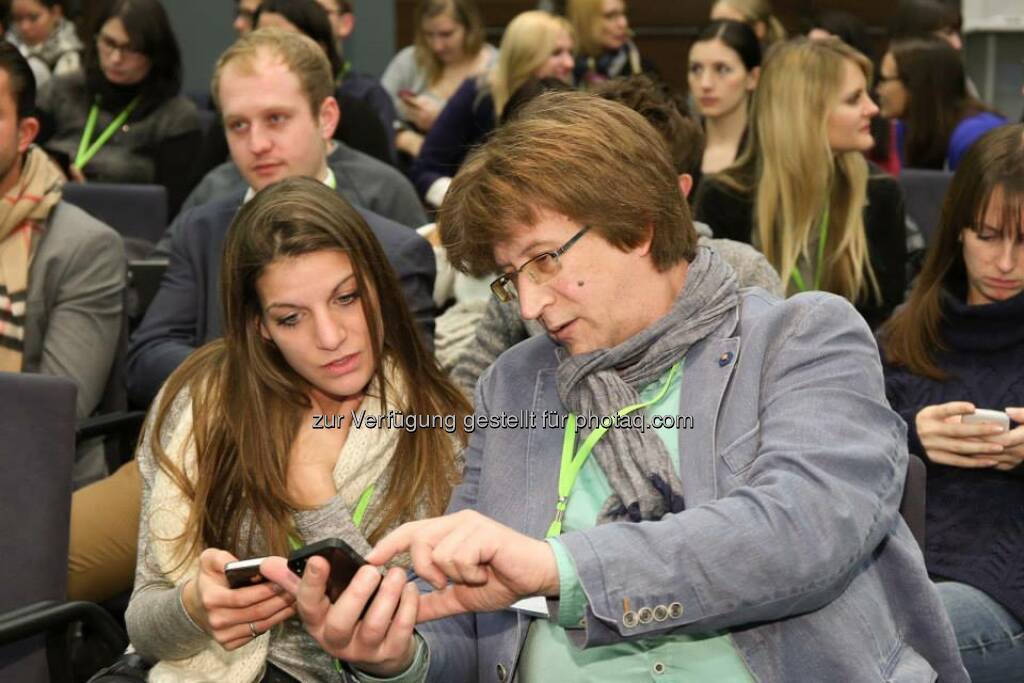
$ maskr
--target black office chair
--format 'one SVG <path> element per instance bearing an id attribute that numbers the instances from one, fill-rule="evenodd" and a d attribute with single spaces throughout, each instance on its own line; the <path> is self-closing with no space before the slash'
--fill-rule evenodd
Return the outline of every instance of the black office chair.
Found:
<path id="1" fill-rule="evenodd" d="M 75 450 L 76 386 L 68 379 L 25 373 L 0 373 L 0 445 L 0 463 L 5 473 L 0 479 L 0 554 L 8 568 L 0 585 L 0 681 L 23 683 L 71 681 L 70 626 L 78 621 L 109 645 L 109 661 L 127 645 L 127 638 L 108 613 L 92 603 L 66 602 L 72 464 Z"/>
<path id="2" fill-rule="evenodd" d="M 84 183 L 65 183 L 62 198 L 69 203 L 76 205 L 113 228 L 127 240 L 140 240 L 154 245 L 163 234 L 168 223 L 167 189 L 160 185 L 99 183 Z"/>
<path id="3" fill-rule="evenodd" d="M 900 512 L 923 552 L 925 545 L 926 511 L 926 485 L 927 471 L 924 461 L 916 455 L 910 453 L 903 495 L 900 506 Z"/>

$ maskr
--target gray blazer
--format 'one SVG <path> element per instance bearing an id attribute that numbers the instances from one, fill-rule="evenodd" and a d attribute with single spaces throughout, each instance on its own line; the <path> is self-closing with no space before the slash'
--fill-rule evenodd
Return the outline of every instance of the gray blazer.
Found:
<path id="1" fill-rule="evenodd" d="M 116 351 L 122 323 L 123 295 L 126 279 L 126 262 L 122 239 L 114 230 L 77 207 L 61 201 L 53 210 L 31 264 L 28 281 L 23 371 L 66 377 L 77 384 L 77 413 L 79 418 L 87 416 L 98 406 Z"/>
<path id="2" fill-rule="evenodd" d="M 692 347 L 685 358 L 680 415 L 693 417 L 693 429 L 679 431 L 680 469 L 687 509 L 657 522 L 607 524 L 560 537 L 573 559 L 588 603 L 584 629 L 567 631 L 579 646 L 586 647 L 669 634 L 704 634 L 728 628 L 754 679 L 767 682 L 818 681 L 967 681 L 950 625 L 928 576 L 917 544 L 898 513 L 907 462 L 905 424 L 887 405 L 878 353 L 868 327 L 847 301 L 825 293 L 801 294 L 783 302 L 755 288 L 741 291 L 741 305 L 712 334 Z M 555 429 L 499 429 L 474 432 L 467 452 L 464 482 L 454 493 L 451 511 L 470 508 L 540 539 L 554 516 L 562 432 Z M 418 626 L 430 649 L 430 681 L 506 680 L 515 669 L 530 619 L 507 611 L 456 617 Z M 566 410 L 557 396 L 555 344 L 546 336 L 532 338 L 506 351 L 482 377 L 475 395 L 478 415 Z M 640 624 L 623 617 L 626 598 L 632 610 L 679 604 L 666 620 Z"/>

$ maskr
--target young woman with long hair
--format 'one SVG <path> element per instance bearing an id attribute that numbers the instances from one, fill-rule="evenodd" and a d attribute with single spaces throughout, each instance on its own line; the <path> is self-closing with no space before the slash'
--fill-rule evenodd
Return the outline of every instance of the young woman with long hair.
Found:
<path id="1" fill-rule="evenodd" d="M 688 69 L 688 85 L 701 116 L 706 136 L 706 141 L 701 168 L 702 174 L 718 173 L 733 164 L 747 135 L 749 104 L 759 76 L 761 61 L 761 46 L 752 29 L 744 23 L 728 20 L 713 21 L 700 33 L 690 49 Z"/>
<path id="2" fill-rule="evenodd" d="M 508 100 L 517 88 L 533 78 L 555 77 L 568 83 L 572 79 L 574 39 L 573 31 L 566 19 L 535 9 L 519 14 L 508 25 L 501 41 L 498 60 L 494 68 L 482 76 L 466 79 L 449 101 L 425 141 L 418 158 L 410 170 L 410 176 L 417 189 L 430 205 L 439 206 L 451 180 L 471 148 L 482 141 L 494 128 Z"/>
<path id="3" fill-rule="evenodd" d="M 878 91 L 883 116 L 902 120 L 900 149 L 904 166 L 920 168 L 955 169 L 966 150 L 982 135 L 990 129 L 1007 123 L 1005 118 L 995 113 L 968 92 L 961 55 L 942 38 L 928 37 L 893 40 L 881 63 Z"/>
<path id="4" fill-rule="evenodd" d="M 582 86 L 593 85 L 612 78 L 629 76 L 653 71 L 653 65 L 642 58 L 638 49 L 632 39 L 632 32 L 629 27 L 625 0 L 568 0 L 566 14 L 574 29 L 577 41 L 577 56 L 574 71 L 574 81 Z"/>
<path id="5" fill-rule="evenodd" d="M 774 15 L 770 0 L 716 0 L 712 6 L 710 16 L 710 20 L 731 20 L 740 21 L 749 25 L 755 32 L 765 50 L 776 43 L 786 40 L 787 34 L 781 22 Z"/>
<path id="6" fill-rule="evenodd" d="M 167 14 L 159 0 L 117 0 L 106 4 L 98 16 L 94 36 L 86 50 L 84 71 L 52 78 L 40 92 L 38 106 L 44 117 L 44 135 L 39 141 L 43 148 L 68 160 L 73 178 L 116 183 L 153 183 L 167 186 L 170 215 L 174 214 L 190 188 L 191 167 L 203 139 L 196 105 L 180 94 L 182 70 L 179 48 Z"/>
<path id="7" fill-rule="evenodd" d="M 399 149 L 414 158 L 418 156 L 425 135 L 432 127 L 447 102 L 466 79 L 491 69 L 497 57 L 497 50 L 485 41 L 484 23 L 475 0 L 418 0 L 413 20 L 414 44 L 401 50 L 390 62 L 381 79 L 383 87 L 387 90 L 400 116 L 396 141 Z"/>
<path id="8" fill-rule="evenodd" d="M 973 681 L 1017 681 L 1024 666 L 1024 531 L 1021 504 L 1024 499 L 1024 426 L 1009 430 L 962 421 L 977 408 L 1005 411 L 1015 424 L 1024 423 L 1024 382 L 1020 381 L 1024 358 L 1024 125 L 1016 124 L 989 131 L 967 152 L 947 191 L 938 232 L 907 304 L 896 311 L 879 333 L 889 401 L 908 424 L 908 448 L 928 463 L 925 560 L 953 623 L 965 665 Z"/>
<path id="9" fill-rule="evenodd" d="M 815 288 L 839 294 L 854 303 L 872 327 L 879 326 L 902 299 L 905 285 L 906 247 L 903 202 L 898 184 L 891 177 L 874 173 L 863 156 L 873 145 L 869 122 L 879 111 L 866 92 L 872 71 L 868 58 L 836 38 L 817 41 L 800 38 L 776 46 L 765 61 L 751 108 L 750 142 L 734 165 L 717 175 L 704 178 L 696 201 L 696 217 L 710 225 L 716 236 L 752 243 L 763 252 L 782 277 L 788 295 Z"/>
<path id="10" fill-rule="evenodd" d="M 229 589 L 224 564 L 238 558 L 276 554 L 329 537 L 339 537 L 361 552 L 401 522 L 443 513 L 458 472 L 458 459 L 465 441 L 464 418 L 472 410 L 422 344 L 392 271 L 378 242 L 359 215 L 331 189 L 309 178 L 290 178 L 265 189 L 241 209 L 229 234 L 222 259 L 221 286 L 226 336 L 196 351 L 167 381 L 147 423 L 138 458 L 144 484 L 136 584 L 126 617 L 134 648 L 176 676 L 199 671 L 206 679 L 256 681 L 266 665 L 284 680 L 336 680 L 332 662 L 293 620 L 290 603 L 268 584 Z"/>

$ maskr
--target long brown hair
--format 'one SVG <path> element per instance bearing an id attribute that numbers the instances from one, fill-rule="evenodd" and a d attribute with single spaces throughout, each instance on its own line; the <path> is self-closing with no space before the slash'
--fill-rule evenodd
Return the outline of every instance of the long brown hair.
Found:
<path id="1" fill-rule="evenodd" d="M 168 380 L 158 406 L 151 440 L 156 460 L 190 501 L 190 514 L 181 543 L 183 561 L 207 547 L 222 547 L 242 557 L 255 552 L 256 531 L 264 537 L 268 553 L 287 553 L 289 535 L 295 531 L 291 511 L 299 508 L 286 489 L 288 456 L 305 411 L 311 407 L 310 386 L 259 333 L 257 323 L 262 313 L 256 285 L 265 268 L 277 259 L 334 249 L 349 255 L 360 291 L 369 294 L 360 298 L 377 364 L 371 386 L 380 387 L 382 405 L 411 415 L 455 415 L 460 438 L 464 446 L 463 417 L 472 411 L 467 401 L 447 379 L 421 341 L 395 276 L 382 249 L 360 214 L 323 184 L 307 178 L 291 178 L 267 187 L 241 209 L 230 228 L 223 253 L 220 286 L 225 336 L 195 352 Z M 395 523 L 409 521 L 423 508 L 431 515 L 444 514 L 455 477 L 456 446 L 442 429 L 405 430 L 400 435 L 374 529 L 366 534 L 372 544 Z M 193 479 L 174 463 L 158 442 L 175 397 L 186 387 L 191 395 L 196 466 Z M 396 396 L 383 371 L 386 364 L 394 368 L 404 384 L 405 394 Z"/>
<path id="2" fill-rule="evenodd" d="M 906 165 L 911 167 L 941 169 L 945 166 L 950 139 L 957 125 L 965 118 L 989 110 L 986 106 L 968 93 L 961 54 L 941 38 L 936 37 L 895 39 L 889 48 L 896 65 L 897 74 L 907 91 L 907 107 L 903 117 L 906 122 L 906 134 L 904 145 Z"/>
<path id="3" fill-rule="evenodd" d="M 958 167 L 946 195 L 935 240 L 929 249 L 922 271 L 906 304 L 897 310 L 879 332 L 885 357 L 888 363 L 905 367 L 912 373 L 942 381 L 949 376 L 936 365 L 936 352 L 945 348 L 940 329 L 943 317 L 942 302 L 943 289 L 955 294 L 966 290 L 967 272 L 963 256 L 962 231 L 979 227 L 989 206 L 993 193 L 997 188 L 1003 190 L 1002 225 L 1019 233 L 1024 228 L 1021 224 L 1024 207 L 1024 123 L 994 128 L 973 144 Z"/>

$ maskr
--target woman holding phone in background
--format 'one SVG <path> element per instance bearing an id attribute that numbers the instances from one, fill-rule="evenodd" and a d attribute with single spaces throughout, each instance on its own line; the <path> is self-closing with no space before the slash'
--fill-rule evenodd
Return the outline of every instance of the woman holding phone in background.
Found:
<path id="1" fill-rule="evenodd" d="M 397 122 L 396 144 L 399 150 L 414 158 L 418 156 L 424 139 L 449 99 L 466 79 L 485 72 L 492 67 L 497 57 L 497 49 L 485 42 L 483 21 L 475 0 L 418 0 L 414 19 L 414 44 L 403 49 L 391 60 L 381 79 L 381 83 L 388 92 L 402 120 Z"/>
<path id="2" fill-rule="evenodd" d="M 458 475 L 463 419 L 472 409 L 423 347 L 386 256 L 361 217 L 324 184 L 305 178 L 292 178 L 271 186 L 244 205 L 230 228 L 220 274 L 226 336 L 196 351 L 167 381 L 149 417 L 138 456 L 143 482 L 142 511 L 135 587 L 125 620 L 135 650 L 173 677 L 200 672 L 205 680 L 258 680 L 266 665 L 270 680 L 337 680 L 333 663 L 291 617 L 291 600 L 268 583 L 229 589 L 223 567 L 236 559 L 275 554 L 334 536 L 360 552 L 402 522 L 443 513 Z M 455 416 L 456 429 L 404 429 L 400 423 L 357 427 L 352 414 L 388 415 L 390 410 L 407 417 Z M 405 582 L 405 573 L 396 569 L 389 580 Z"/>
<path id="3" fill-rule="evenodd" d="M 566 19 L 543 11 L 536 10 L 519 13 L 508 25 L 502 38 L 499 57 L 495 67 L 487 73 L 475 78 L 467 78 L 448 102 L 424 143 L 419 157 L 410 168 L 409 175 L 424 201 L 433 206 L 440 206 L 448 186 L 472 147 L 482 142 L 496 126 L 511 95 L 522 85 L 532 79 L 556 78 L 566 83 L 571 83 L 574 60 L 573 56 L 574 40 L 572 28 Z"/>
<path id="4" fill-rule="evenodd" d="M 1019 681 L 1024 665 L 1024 496 L 1024 426 L 1008 431 L 991 423 L 966 423 L 961 420 L 976 409 L 1004 410 L 1016 424 L 1024 421 L 1024 398 L 1024 190 L 1024 124 L 991 130 L 967 152 L 949 187 L 937 236 L 907 304 L 879 331 L 889 401 L 908 424 L 909 450 L 928 462 L 925 559 L 954 626 L 964 663 L 974 682 Z"/>

